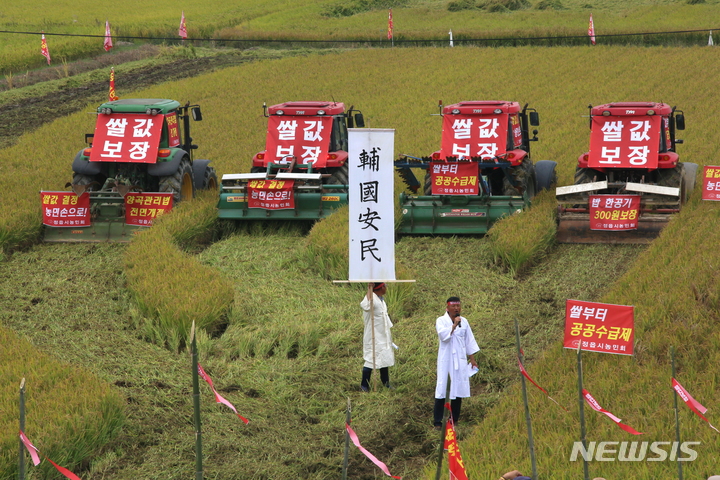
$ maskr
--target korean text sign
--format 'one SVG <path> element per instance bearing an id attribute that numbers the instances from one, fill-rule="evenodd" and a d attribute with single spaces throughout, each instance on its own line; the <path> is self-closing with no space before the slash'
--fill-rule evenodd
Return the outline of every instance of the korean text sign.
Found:
<path id="1" fill-rule="evenodd" d="M 394 147 L 394 129 L 362 129 L 349 129 L 348 175 L 350 179 L 348 196 L 349 206 L 349 280 L 374 281 L 395 280 L 394 242 L 395 235 L 394 214 L 394 174 L 393 169 Z"/>
<path id="2" fill-rule="evenodd" d="M 41 192 L 41 201 L 43 216 L 43 224 L 48 226 L 59 227 L 71 227 L 75 226 L 82 227 L 91 225 L 90 204 L 89 194 L 86 192 L 79 196 L 72 192 Z"/>
<path id="3" fill-rule="evenodd" d="M 592 119 L 592 129 L 590 143 L 590 154 L 588 164 L 590 168 L 658 168 L 658 150 L 662 118 L 658 116 L 604 116 L 594 115 Z"/>
<path id="4" fill-rule="evenodd" d="M 702 200 L 720 201 L 720 166 L 703 166 Z"/>
<path id="5" fill-rule="evenodd" d="M 161 115 L 125 114 L 121 115 L 117 114 L 108 115 L 104 114 L 99 114 L 97 119 L 90 158 L 91 162 L 155 163 L 157 159 L 158 148 L 162 132 L 163 121 L 165 117 Z"/>
<path id="6" fill-rule="evenodd" d="M 566 304 L 566 313 L 564 339 L 564 348 L 577 349 L 579 345 L 582 350 L 625 355 L 633 355 L 634 327 L 634 306 L 629 306 L 589 302 L 567 299 Z"/>
<path id="7" fill-rule="evenodd" d="M 247 183 L 248 204 L 248 208 L 259 208 L 269 210 L 291 209 L 295 208 L 293 187 L 294 185 L 294 180 L 252 180 Z"/>
<path id="8" fill-rule="evenodd" d="M 333 117 L 281 116 L 271 115 L 268 122 L 268 132 L 266 144 L 266 160 L 278 163 L 289 163 L 294 159 L 297 164 L 312 164 L 314 168 L 322 168 L 326 167 L 332 128 Z"/>
<path id="9" fill-rule="evenodd" d="M 443 130 L 441 152 L 441 158 L 454 157 L 461 158 L 480 157 L 487 159 L 506 153 L 508 138 L 508 115 L 504 114 L 497 115 L 478 116 L 460 115 L 443 115 Z"/>
<path id="10" fill-rule="evenodd" d="M 633 230 L 638 229 L 638 221 L 640 205 L 640 195 L 590 195 L 589 200 L 590 226 L 590 230 L 610 230 L 614 231 Z"/>
<path id="11" fill-rule="evenodd" d="M 431 174 L 432 192 L 433 195 L 476 195 L 479 193 L 478 170 L 478 165 L 474 162 L 431 162 L 429 169 Z"/>
<path id="12" fill-rule="evenodd" d="M 124 198 L 125 204 L 125 223 L 129 225 L 146 226 L 151 226 L 154 219 L 170 211 L 173 205 L 173 193 L 136 193 L 127 193 Z"/>

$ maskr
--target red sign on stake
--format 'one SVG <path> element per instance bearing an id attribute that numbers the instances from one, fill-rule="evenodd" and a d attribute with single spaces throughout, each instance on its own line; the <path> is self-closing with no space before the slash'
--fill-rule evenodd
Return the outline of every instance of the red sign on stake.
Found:
<path id="1" fill-rule="evenodd" d="M 43 224 L 48 226 L 57 227 L 91 226 L 91 222 L 89 194 L 85 192 L 81 196 L 77 196 L 74 192 L 41 192 L 41 201 L 43 216 Z"/>
<path id="2" fill-rule="evenodd" d="M 626 355 L 633 355 L 634 327 L 634 306 L 629 306 L 587 302 L 568 299 L 566 303 L 566 313 L 564 343 L 564 348 L 576 349 L 580 346 L 581 350 Z"/>
<path id="3" fill-rule="evenodd" d="M 590 230 L 609 230 L 613 231 L 634 230 L 638 228 L 638 221 L 640 205 L 640 195 L 590 195 Z"/>
<path id="4" fill-rule="evenodd" d="M 291 209 L 295 208 L 293 190 L 294 180 L 252 180 L 247 183 L 248 208 L 260 208 L 270 210 Z"/>
<path id="5" fill-rule="evenodd" d="M 124 198 L 125 202 L 125 223 L 129 225 L 146 226 L 151 226 L 154 219 L 170 211 L 173 205 L 173 193 L 127 193 Z"/>
<path id="6" fill-rule="evenodd" d="M 433 195 L 478 195 L 479 191 L 478 172 L 478 163 L 466 161 L 468 162 L 431 162 L 430 166 L 430 170 Z"/>
<path id="7" fill-rule="evenodd" d="M 720 166 L 703 166 L 703 173 L 702 199 L 707 200 L 720 201 Z"/>

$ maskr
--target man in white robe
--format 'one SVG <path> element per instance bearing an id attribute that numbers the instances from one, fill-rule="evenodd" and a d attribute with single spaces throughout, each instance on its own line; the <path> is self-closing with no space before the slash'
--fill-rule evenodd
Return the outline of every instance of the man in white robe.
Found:
<path id="1" fill-rule="evenodd" d="M 447 389 L 448 375 L 451 379 L 449 396 L 452 411 L 453 421 L 457 424 L 459 420 L 462 398 L 470 397 L 470 380 L 471 368 L 478 369 L 474 354 L 480 350 L 467 319 L 461 316 L 461 305 L 459 297 L 450 297 L 447 301 L 447 309 L 445 314 L 436 320 L 436 329 L 439 341 L 437 364 L 437 378 L 435 394 L 434 417 L 434 427 L 442 427 L 442 423 Z"/>
<path id="2" fill-rule="evenodd" d="M 384 297 L 386 290 L 386 283 L 374 283 L 372 294 L 368 293 L 363 299 L 360 305 L 363 311 L 364 328 L 363 351 L 364 364 L 360 388 L 367 393 L 370 389 L 370 380 L 373 369 L 379 369 L 382 384 L 390 389 L 389 372 L 388 367 L 393 366 L 395 362 L 391 332 L 393 325 L 388 314 L 387 307 Z M 372 307 L 374 315 L 370 312 L 370 295 L 372 295 Z"/>

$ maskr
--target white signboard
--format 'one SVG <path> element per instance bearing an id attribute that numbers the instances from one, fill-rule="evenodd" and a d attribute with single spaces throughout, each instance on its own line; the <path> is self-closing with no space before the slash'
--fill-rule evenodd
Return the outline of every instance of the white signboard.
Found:
<path id="1" fill-rule="evenodd" d="M 394 129 L 349 129 L 349 157 L 348 162 L 349 192 L 349 281 L 380 281 L 395 280 L 394 239 L 395 235 L 394 228 Z"/>

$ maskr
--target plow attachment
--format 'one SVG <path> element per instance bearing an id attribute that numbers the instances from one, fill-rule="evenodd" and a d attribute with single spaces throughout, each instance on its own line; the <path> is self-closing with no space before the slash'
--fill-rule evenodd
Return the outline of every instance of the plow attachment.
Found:
<path id="1" fill-rule="evenodd" d="M 400 197 L 402 208 L 402 221 L 398 231 L 403 234 L 435 235 L 468 234 L 485 234 L 495 222 L 501 218 L 522 211 L 530 202 L 519 196 L 413 196 L 402 193 Z"/>

